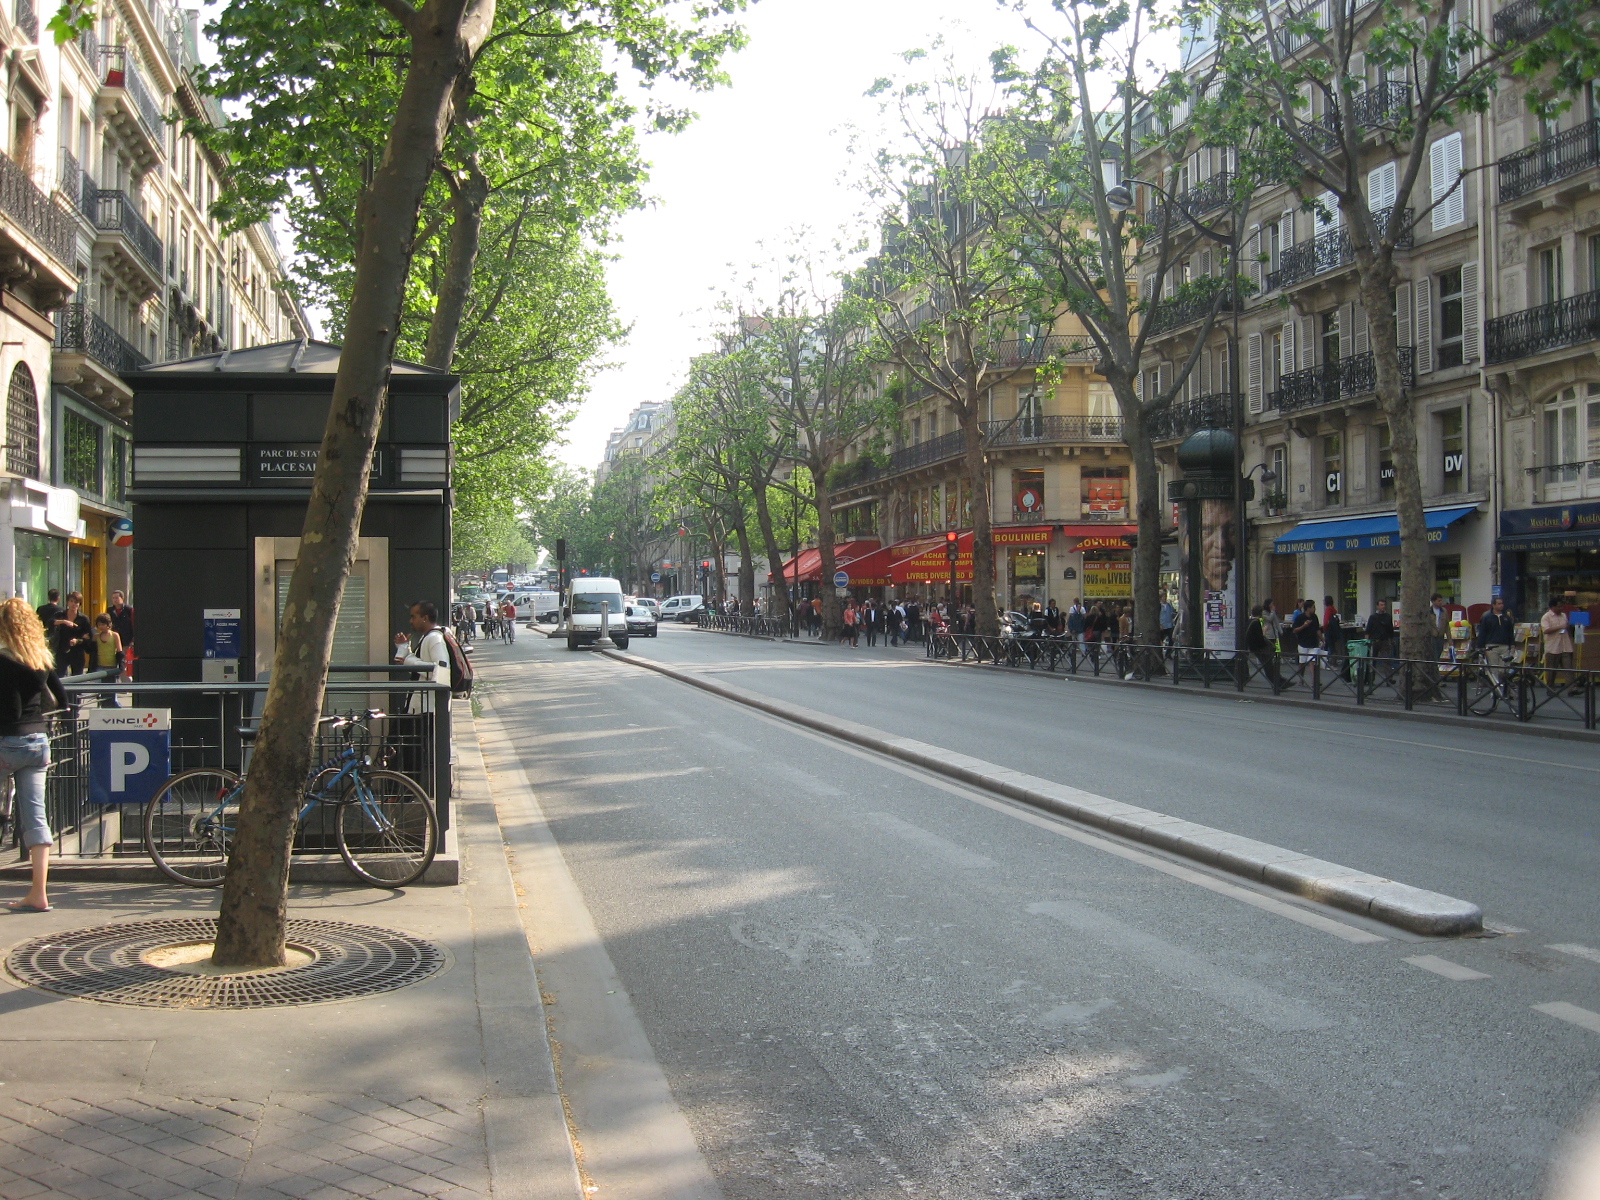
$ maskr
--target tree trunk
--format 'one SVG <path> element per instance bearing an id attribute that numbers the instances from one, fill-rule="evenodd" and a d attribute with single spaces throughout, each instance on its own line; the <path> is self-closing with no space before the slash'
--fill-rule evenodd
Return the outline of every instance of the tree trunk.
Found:
<path id="1" fill-rule="evenodd" d="M 827 465 L 808 464 L 813 483 L 818 520 L 817 534 L 820 557 L 820 590 L 823 640 L 837 639 L 842 630 L 842 607 L 833 585 L 833 578 L 836 568 L 834 521 L 831 506 L 831 494 L 826 479 Z"/>
<path id="2" fill-rule="evenodd" d="M 1138 543 L 1134 557 L 1134 625 L 1137 641 L 1144 646 L 1156 646 L 1160 640 L 1159 578 L 1162 553 L 1161 540 L 1162 501 L 1160 493 L 1160 476 L 1153 444 L 1145 426 L 1142 406 L 1137 399 L 1125 411 L 1135 413 L 1131 419 L 1125 417 L 1126 440 L 1134 465 Z M 1198 645 L 1204 642 L 1198 631 L 1190 631 L 1191 641 Z M 1153 671 L 1159 667 L 1159 659 L 1152 656 L 1146 666 Z M 1242 583 L 1236 582 L 1236 591 L 1242 599 Z"/>
<path id="3" fill-rule="evenodd" d="M 440 288 L 427 339 L 424 357 L 425 365 L 446 371 L 451 368 L 479 249 L 483 215 L 490 189 L 488 181 L 480 170 L 476 151 L 467 157 L 464 179 L 452 188 L 452 220 L 445 276 Z"/>
<path id="4" fill-rule="evenodd" d="M 1388 284 L 1392 269 L 1386 258 L 1377 256 L 1370 269 L 1362 272 L 1360 293 L 1369 316 L 1369 330 L 1376 371 L 1376 395 L 1389 425 L 1400 541 L 1401 588 L 1400 657 L 1411 659 L 1432 658 L 1432 637 L 1429 600 L 1432 589 L 1431 561 L 1428 546 L 1414 406 L 1400 371 L 1396 331 L 1392 315 L 1377 319 L 1370 314 L 1391 314 L 1393 304 Z"/>
<path id="5" fill-rule="evenodd" d="M 965 462 L 972 499 L 973 539 L 972 544 L 973 599 L 975 610 L 975 629 L 978 634 L 994 636 L 999 634 L 999 612 L 996 600 L 996 572 L 991 511 L 991 491 L 988 466 L 985 461 L 980 417 L 981 413 L 978 390 L 975 385 L 969 389 L 968 402 L 959 410 L 965 441 Z"/>
<path id="6" fill-rule="evenodd" d="M 739 576 L 738 581 L 740 614 L 747 616 L 754 612 L 755 590 L 754 564 L 751 543 L 746 519 L 741 515 L 734 525 L 740 552 Z"/>
<path id="7" fill-rule="evenodd" d="M 754 496 L 758 527 L 761 534 L 773 581 L 770 591 L 769 615 L 787 624 L 791 619 L 788 592 L 785 578 L 782 573 L 784 558 L 777 540 L 765 483 L 752 483 L 752 489 Z"/>
<path id="8" fill-rule="evenodd" d="M 273 669 L 225 878 L 213 962 L 230 968 L 283 966 L 289 857 L 323 696 L 336 616 L 355 551 L 374 447 L 380 424 L 421 204 L 450 122 L 452 89 L 493 22 L 494 0 L 433 0 L 405 18 L 411 43 L 406 78 L 383 159 L 360 202 L 356 271 L 343 348 L 300 545 L 277 640 Z"/>

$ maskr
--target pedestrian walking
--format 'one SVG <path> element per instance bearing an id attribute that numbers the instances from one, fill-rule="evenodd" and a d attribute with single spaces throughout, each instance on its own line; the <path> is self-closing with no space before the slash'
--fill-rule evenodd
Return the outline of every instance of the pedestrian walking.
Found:
<path id="1" fill-rule="evenodd" d="M 1344 634 L 1341 614 L 1335 606 L 1332 596 L 1325 596 L 1322 621 L 1323 645 L 1328 655 L 1335 656 L 1343 655 L 1344 650 Z"/>
<path id="2" fill-rule="evenodd" d="M 854 600 L 849 600 L 843 610 L 842 619 L 843 625 L 841 641 L 848 641 L 852 648 L 858 648 L 859 626 L 858 620 L 859 616 Z"/>
<path id="3" fill-rule="evenodd" d="M 1321 637 L 1321 625 L 1316 614 L 1316 606 L 1314 600 L 1306 599 L 1291 625 L 1291 635 L 1298 649 L 1298 659 L 1301 664 L 1309 663 L 1320 657 L 1323 652 Z"/>
<path id="4" fill-rule="evenodd" d="M 49 912 L 47 885 L 49 854 L 54 841 L 45 806 L 45 781 L 49 763 L 48 712 L 69 707 L 37 612 L 18 596 L 0 603 L 0 776 L 10 777 L 18 835 L 31 861 L 31 887 L 22 899 L 7 904 L 12 913 Z"/>
<path id="5" fill-rule="evenodd" d="M 1276 612 L 1275 601 L 1269 598 L 1263 602 L 1262 609 L 1263 628 L 1266 636 L 1277 652 L 1283 653 L 1284 622 L 1282 616 Z"/>
<path id="6" fill-rule="evenodd" d="M 1548 687 L 1555 688 L 1559 686 L 1560 672 L 1564 670 L 1570 672 L 1574 666 L 1575 646 L 1564 600 L 1553 597 L 1546 613 L 1542 616 L 1540 626 L 1543 639 L 1543 657 L 1546 670 L 1545 680 Z"/>
<path id="7" fill-rule="evenodd" d="M 64 609 L 60 602 L 61 592 L 57 589 L 49 589 L 47 593 L 47 600 L 45 604 L 38 607 L 36 613 L 46 634 L 47 640 L 52 636 L 55 624 L 60 617 Z"/>
<path id="8" fill-rule="evenodd" d="M 875 600 L 869 599 L 866 604 L 865 619 L 864 624 L 867 644 L 869 648 L 875 647 L 882 623 L 882 614 Z"/>
<path id="9" fill-rule="evenodd" d="M 1059 637 L 1064 631 L 1064 617 L 1053 598 L 1050 598 L 1045 611 L 1045 629 L 1048 636 L 1053 637 Z"/>
<path id="10" fill-rule="evenodd" d="M 1394 656 L 1395 630 L 1392 617 L 1388 610 L 1387 601 L 1377 600 L 1375 610 L 1366 623 L 1365 632 L 1370 645 L 1370 654 L 1373 659 L 1392 660 Z"/>
<path id="11" fill-rule="evenodd" d="M 1449 613 L 1441 594 L 1435 592 L 1430 598 L 1429 624 L 1430 648 L 1431 658 L 1435 661 L 1441 660 L 1448 635 Z"/>
<path id="12" fill-rule="evenodd" d="M 888 645 L 893 647 L 900 646 L 904 615 L 903 609 L 893 601 L 888 601 L 885 612 L 885 625 L 888 637 Z"/>
<path id="13" fill-rule="evenodd" d="M 923 640 L 921 605 L 913 598 L 905 604 L 905 614 L 906 640 L 909 643 Z"/>
<path id="14" fill-rule="evenodd" d="M 82 673 L 87 667 L 89 646 L 93 633 L 89 619 L 82 612 L 82 594 L 74 591 L 67 594 L 65 606 L 54 621 L 50 643 L 58 674 L 65 675 Z"/>
<path id="15" fill-rule="evenodd" d="M 1251 611 L 1251 618 L 1246 631 L 1246 649 L 1259 663 L 1263 675 L 1275 692 L 1281 690 L 1283 685 L 1278 670 L 1276 641 L 1269 637 L 1264 605 L 1257 605 Z"/>
<path id="16" fill-rule="evenodd" d="M 110 604 L 106 613 L 111 617 L 113 630 L 119 636 L 124 653 L 124 678 L 132 680 L 135 655 L 135 609 L 127 604 L 125 593 L 120 590 L 112 590 L 110 597 Z"/>
<path id="17" fill-rule="evenodd" d="M 1171 646 L 1174 640 L 1177 611 L 1171 601 L 1167 592 L 1163 589 L 1159 613 L 1159 621 L 1161 633 L 1161 645 L 1166 646 Z"/>
<path id="18" fill-rule="evenodd" d="M 1081 643 L 1085 640 L 1085 633 L 1088 617 L 1088 611 L 1084 606 L 1081 598 L 1075 598 L 1066 615 L 1066 631 L 1068 635 Z"/>
<path id="19" fill-rule="evenodd" d="M 120 679 L 125 660 L 125 651 L 120 637 L 114 630 L 111 616 L 106 612 L 95 617 L 94 630 L 90 645 L 92 668 L 98 672 L 115 670 L 115 674 L 106 677 L 111 680 Z M 110 697 L 110 707 L 118 707 L 114 692 Z"/>
<path id="20" fill-rule="evenodd" d="M 1131 606 L 1121 606 L 1121 610 L 1117 619 L 1118 639 L 1122 644 L 1131 644 L 1134 639 L 1134 624 Z"/>
<path id="21" fill-rule="evenodd" d="M 1483 615 L 1475 632 L 1474 643 L 1491 666 L 1502 667 L 1510 665 L 1515 656 L 1515 616 L 1507 607 L 1503 598 L 1497 597 L 1492 601 L 1490 609 Z"/>

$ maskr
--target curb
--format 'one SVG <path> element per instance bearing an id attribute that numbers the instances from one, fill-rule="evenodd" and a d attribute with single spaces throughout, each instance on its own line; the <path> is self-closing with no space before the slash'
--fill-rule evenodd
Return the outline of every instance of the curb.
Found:
<path id="1" fill-rule="evenodd" d="M 1317 901 L 1428 936 L 1456 936 L 1481 932 L 1484 920 L 1479 905 L 1098 795 L 811 710 L 771 699 L 618 651 L 602 650 L 609 658 L 653 671 L 749 707 L 1047 811 Z"/>
<path id="2" fill-rule="evenodd" d="M 66 882 L 128 882 L 172 884 L 171 880 L 147 858 L 96 859 L 52 856 L 49 865 L 51 877 Z M 296 854 L 291 856 L 289 881 L 294 884 L 307 883 L 343 884 L 358 888 L 367 886 L 352 873 L 340 855 Z M 435 859 L 415 886 L 451 886 L 461 882 L 459 851 L 453 827 L 444 831 Z M 24 861 L 0 867 L 0 880 L 23 880 L 31 878 L 31 867 Z"/>

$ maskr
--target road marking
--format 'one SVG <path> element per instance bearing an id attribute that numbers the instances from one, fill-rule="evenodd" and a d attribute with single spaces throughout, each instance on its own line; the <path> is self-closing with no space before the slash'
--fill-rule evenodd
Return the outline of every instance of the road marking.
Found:
<path id="1" fill-rule="evenodd" d="M 1571 956 L 1581 958 L 1596 963 L 1600 963 L 1600 950 L 1593 949 L 1579 944 L 1553 944 L 1545 948 Z"/>
<path id="2" fill-rule="evenodd" d="M 1592 1032 L 1600 1033 L 1600 1014 L 1566 1002 L 1552 1002 L 1532 1006 L 1535 1010 L 1586 1029 Z"/>
<path id="3" fill-rule="evenodd" d="M 1100 835 L 1083 831 L 1067 822 L 941 778 L 909 764 L 810 730 L 740 704 L 736 707 L 762 721 L 917 780 L 925 784 L 1052 833 L 1117 856 L 1355 944 L 1385 943 L 1387 937 L 1284 900 L 1235 884 Z M 732 705 L 736 702 L 707 693 L 716 699 Z"/>
<path id="4" fill-rule="evenodd" d="M 956 843 L 888 813 L 876 812 L 868 814 L 870 820 L 884 830 L 943 859 L 956 867 L 967 869 L 993 868 L 996 864 L 992 859 L 968 850 Z"/>
<path id="5" fill-rule="evenodd" d="M 1405 961 L 1421 969 L 1454 981 L 1466 981 L 1489 978 L 1488 974 L 1477 971 L 1434 955 L 1406 956 Z"/>

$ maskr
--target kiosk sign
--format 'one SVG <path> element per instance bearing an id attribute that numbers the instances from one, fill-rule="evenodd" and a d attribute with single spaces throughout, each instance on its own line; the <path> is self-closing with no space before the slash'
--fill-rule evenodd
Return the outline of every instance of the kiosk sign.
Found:
<path id="1" fill-rule="evenodd" d="M 102 805 L 144 805 L 170 777 L 170 709 L 96 708 L 86 712 L 90 757 L 90 801 Z"/>

